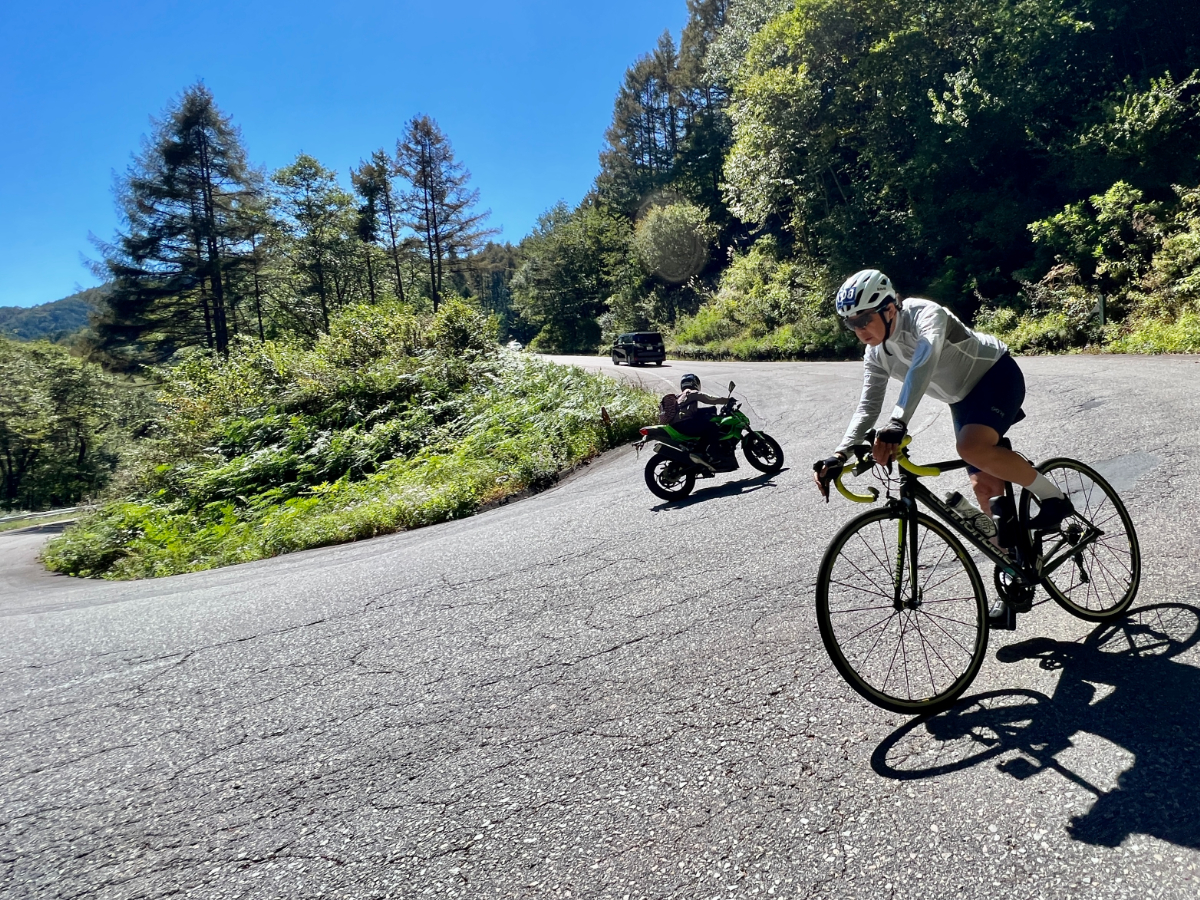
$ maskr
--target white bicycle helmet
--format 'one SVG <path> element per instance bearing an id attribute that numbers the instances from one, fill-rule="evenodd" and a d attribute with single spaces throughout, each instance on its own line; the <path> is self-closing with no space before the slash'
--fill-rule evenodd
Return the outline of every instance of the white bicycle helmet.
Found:
<path id="1" fill-rule="evenodd" d="M 837 293 L 835 300 L 837 313 L 844 318 L 854 316 L 870 310 L 879 308 L 890 302 L 897 301 L 897 295 L 889 278 L 878 270 L 870 269 L 860 271 L 847 279 Z"/>

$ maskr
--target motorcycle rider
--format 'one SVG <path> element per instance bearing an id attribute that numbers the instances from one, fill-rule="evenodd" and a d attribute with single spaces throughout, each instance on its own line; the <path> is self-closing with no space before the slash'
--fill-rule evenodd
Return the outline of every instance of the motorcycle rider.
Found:
<path id="1" fill-rule="evenodd" d="M 682 376 L 680 383 L 680 392 L 677 396 L 677 412 L 671 424 L 674 429 L 687 436 L 699 438 L 698 453 L 689 454 L 693 462 L 713 468 L 713 446 L 719 437 L 719 428 L 713 420 L 717 410 L 709 407 L 721 407 L 731 399 L 715 397 L 701 392 L 701 380 L 696 374 L 689 373 Z M 709 404 L 704 408 L 699 404 Z"/>
<path id="2" fill-rule="evenodd" d="M 919 401 L 927 393 L 950 404 L 958 454 L 968 463 L 968 472 L 981 509 L 989 510 L 989 498 L 1004 494 L 1004 481 L 1014 482 L 1033 492 L 1041 509 L 1029 523 L 1034 530 L 1051 531 L 1074 511 L 1071 502 L 1053 483 L 1000 440 L 1006 431 L 1025 416 L 1021 408 L 1025 393 L 1024 377 L 1003 343 L 995 337 L 971 330 L 947 309 L 932 301 L 916 298 L 900 299 L 888 277 L 871 268 L 852 275 L 836 294 L 836 309 L 844 324 L 867 346 L 864 355 L 864 382 L 859 405 L 843 439 L 831 456 L 814 464 L 814 481 L 827 501 L 830 483 L 841 472 L 849 448 L 858 443 L 879 417 L 890 377 L 904 383 L 889 422 L 877 431 L 872 453 L 877 463 L 890 464 L 895 457 Z"/>

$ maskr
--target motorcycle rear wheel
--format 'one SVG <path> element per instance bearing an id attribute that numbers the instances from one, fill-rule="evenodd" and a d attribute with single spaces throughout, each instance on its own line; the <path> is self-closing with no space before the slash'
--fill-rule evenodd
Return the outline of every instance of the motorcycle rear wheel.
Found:
<path id="1" fill-rule="evenodd" d="M 679 500 L 688 496 L 693 490 L 696 477 L 694 471 L 686 471 L 684 465 L 662 454 L 656 453 L 648 461 L 645 468 L 645 481 L 650 491 L 660 498 L 669 501 Z"/>
<path id="2" fill-rule="evenodd" d="M 773 474 L 781 470 L 784 462 L 784 454 L 779 444 L 772 438 L 764 433 L 758 432 L 747 432 L 742 441 L 743 452 L 749 464 L 763 473 Z"/>

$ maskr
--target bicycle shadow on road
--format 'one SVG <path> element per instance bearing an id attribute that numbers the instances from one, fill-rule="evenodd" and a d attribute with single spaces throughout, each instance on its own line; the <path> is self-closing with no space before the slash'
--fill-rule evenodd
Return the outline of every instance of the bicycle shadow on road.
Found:
<path id="1" fill-rule="evenodd" d="M 1050 769 L 1097 796 L 1088 812 L 1071 818 L 1066 828 L 1075 841 L 1114 848 L 1132 833 L 1148 834 L 1181 846 L 1200 849 L 1200 717 L 1195 711 L 1200 695 L 1200 667 L 1175 659 L 1200 641 L 1200 608 L 1176 602 L 1133 609 L 1124 619 L 1099 626 L 1081 642 L 1066 642 L 1040 637 L 1002 647 L 996 657 L 1005 664 L 1036 659 L 1041 669 L 1061 671 L 1053 696 L 1022 689 L 989 692 L 966 698 L 947 712 L 907 723 L 880 743 L 872 757 L 872 768 L 884 777 L 905 780 L 935 777 L 1001 757 L 995 769 L 1021 781 Z M 1074 745 L 1072 737 L 1081 732 L 1096 735 L 1127 751 L 1134 760 L 1106 791 L 1055 757 Z"/>
<path id="2" fill-rule="evenodd" d="M 773 479 L 778 475 L 789 470 L 786 466 L 775 473 L 762 473 L 750 478 L 722 482 L 698 489 L 682 500 L 662 502 L 650 508 L 652 512 L 683 508 L 693 504 L 713 499 L 751 493 L 773 484 Z"/>

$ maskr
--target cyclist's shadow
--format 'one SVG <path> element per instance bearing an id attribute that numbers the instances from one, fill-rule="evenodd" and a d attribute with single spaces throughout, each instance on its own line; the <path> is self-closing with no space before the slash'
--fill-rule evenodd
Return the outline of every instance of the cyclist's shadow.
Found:
<path id="1" fill-rule="evenodd" d="M 1091 810 L 1070 820 L 1068 831 L 1077 841 L 1115 847 L 1132 833 L 1149 834 L 1178 845 L 1200 847 L 1200 718 L 1195 711 L 1200 694 L 1200 668 L 1173 658 L 1200 641 L 1200 609 L 1186 604 L 1161 604 L 1132 611 L 1124 620 L 1099 626 L 1081 644 L 1037 638 L 1000 648 L 996 657 L 1005 663 L 1037 658 L 1042 668 L 1062 670 L 1052 698 L 1029 690 L 997 691 L 965 698 L 947 713 L 907 723 L 882 742 L 871 758 L 874 769 L 885 777 L 908 779 L 932 777 L 1006 755 L 996 768 L 1020 780 L 1050 768 L 1097 795 Z M 1055 759 L 1077 732 L 1090 732 L 1126 749 L 1135 759 L 1112 790 L 1100 789 Z"/>

